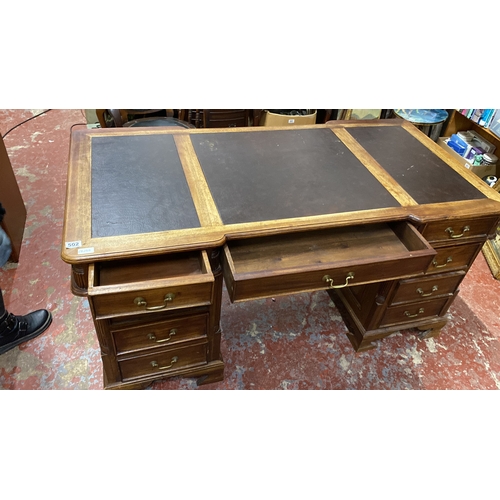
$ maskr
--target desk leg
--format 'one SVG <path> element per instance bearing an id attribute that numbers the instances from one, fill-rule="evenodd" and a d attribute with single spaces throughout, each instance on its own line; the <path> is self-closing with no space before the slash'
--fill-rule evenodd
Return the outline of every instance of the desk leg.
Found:
<path id="1" fill-rule="evenodd" d="M 199 386 L 218 382 L 223 381 L 224 377 L 224 368 L 223 366 L 220 370 L 210 374 L 202 376 L 197 379 L 197 385 Z"/>
<path id="2" fill-rule="evenodd" d="M 441 321 L 430 325 L 420 325 L 417 327 L 420 332 L 419 337 L 422 339 L 433 338 L 437 338 L 440 334 L 443 327 L 448 323 L 451 316 L 447 315 L 443 317 Z"/>
<path id="3" fill-rule="evenodd" d="M 380 340 L 400 331 L 415 329 L 423 332 L 418 336 L 422 339 L 434 337 L 438 337 L 442 328 L 446 325 L 449 320 L 449 315 L 439 316 L 421 320 L 410 321 L 406 323 L 387 327 L 377 327 L 377 321 L 373 326 L 368 329 L 364 327 L 349 303 L 341 291 L 327 291 L 342 317 L 348 330 L 346 334 L 353 347 L 356 352 L 363 352 L 378 347 Z"/>
<path id="4" fill-rule="evenodd" d="M 210 319 L 209 326 L 211 334 L 209 341 L 209 352 L 208 361 L 216 361 L 221 359 L 220 348 L 221 332 L 220 323 L 222 298 L 223 278 L 221 256 L 221 249 L 215 249 L 210 252 L 209 257 L 210 262 L 215 281 L 213 289 L 212 304 L 210 308 Z"/>
<path id="5" fill-rule="evenodd" d="M 356 352 L 361 352 L 373 349 L 378 346 L 370 340 L 365 339 L 366 330 L 357 319 L 357 317 L 347 300 L 339 293 L 334 290 L 327 290 L 327 292 L 337 308 L 347 328 L 346 335 L 351 343 L 352 346 Z"/>

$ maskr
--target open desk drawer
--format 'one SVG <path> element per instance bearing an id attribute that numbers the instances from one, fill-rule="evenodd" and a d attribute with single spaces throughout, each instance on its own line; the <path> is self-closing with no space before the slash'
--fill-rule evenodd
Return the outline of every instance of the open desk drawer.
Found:
<path id="1" fill-rule="evenodd" d="M 414 227 L 405 222 L 398 222 L 322 230 L 229 241 L 224 248 L 224 276 L 230 297 L 233 302 L 299 292 L 341 287 L 423 274 L 437 253 Z"/>
<path id="2" fill-rule="evenodd" d="M 89 284 L 88 295 L 93 305 L 97 319 L 136 314 L 148 314 L 160 311 L 196 306 L 209 305 L 212 301 L 214 279 L 205 250 L 184 253 L 95 263 L 89 266 Z"/>

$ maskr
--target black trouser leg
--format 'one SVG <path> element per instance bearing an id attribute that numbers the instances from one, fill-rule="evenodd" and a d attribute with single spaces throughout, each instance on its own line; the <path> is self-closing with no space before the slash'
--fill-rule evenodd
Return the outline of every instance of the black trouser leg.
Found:
<path id="1" fill-rule="evenodd" d="M 1 288 L 0 289 L 0 319 L 6 311 L 5 310 L 4 302 L 3 300 L 3 296 Z"/>

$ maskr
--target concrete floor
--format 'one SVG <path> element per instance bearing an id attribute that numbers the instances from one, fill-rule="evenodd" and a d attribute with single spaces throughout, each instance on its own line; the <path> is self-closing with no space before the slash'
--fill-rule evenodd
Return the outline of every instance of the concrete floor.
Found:
<path id="1" fill-rule="evenodd" d="M 222 322 L 222 351 L 226 366 L 224 381 L 199 388 L 203 390 L 224 389 L 500 389 L 500 282 L 493 278 L 481 253 L 462 284 L 460 294 L 450 310 L 453 318 L 437 339 L 420 340 L 414 331 L 403 331 L 381 341 L 377 350 L 355 354 L 345 334 L 345 325 L 325 291 L 231 305 L 224 291 Z M 102 389 L 102 370 L 99 348 L 87 301 L 70 293 L 70 268 L 60 259 L 60 255 L 70 129 L 75 124 L 85 124 L 85 110 L 52 110 L 14 129 L 4 141 L 26 205 L 28 214 L 19 264 L 8 264 L 0 270 L 0 284 L 8 310 L 18 315 L 44 306 L 53 312 L 53 323 L 43 335 L 0 356 L 0 388 L 5 389 Z M 18 123 L 36 114 L 38 110 L 0 110 L 0 134 L 4 133 Z M 173 379 L 153 384 L 152 390 L 183 389 L 198 389 L 193 379 Z"/>

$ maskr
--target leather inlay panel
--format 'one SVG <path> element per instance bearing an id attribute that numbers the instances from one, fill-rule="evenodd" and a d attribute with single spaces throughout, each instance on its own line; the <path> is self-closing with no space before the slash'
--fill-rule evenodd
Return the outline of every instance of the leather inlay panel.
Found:
<path id="1" fill-rule="evenodd" d="M 483 194 L 453 170 L 443 161 L 408 132 L 402 128 L 394 127 L 369 127 L 349 128 L 349 132 L 358 142 L 399 184 L 406 191 L 420 204 L 447 202 L 486 198 Z"/>
<path id="2" fill-rule="evenodd" d="M 231 224 L 300 217 L 360 210 L 395 207 L 401 206 L 339 139 L 328 129 L 296 129 L 255 132 L 245 132 L 221 134 L 212 133 L 192 134 L 191 139 L 215 202 L 224 223 Z"/>
<path id="3" fill-rule="evenodd" d="M 200 227 L 200 223 L 194 205 L 172 135 L 150 135 L 134 136 L 111 136 L 93 137 L 91 147 L 92 171 L 92 238 L 134 234 Z"/>

